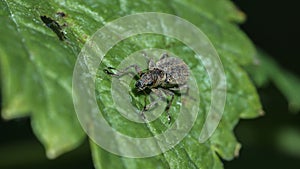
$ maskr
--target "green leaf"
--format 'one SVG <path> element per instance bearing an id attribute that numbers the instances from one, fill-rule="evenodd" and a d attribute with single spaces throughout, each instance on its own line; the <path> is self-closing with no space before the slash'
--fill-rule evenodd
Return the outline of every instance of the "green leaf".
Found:
<path id="1" fill-rule="evenodd" d="M 201 108 L 202 115 L 197 121 L 189 135 L 178 145 L 171 150 L 162 155 L 145 159 L 130 159 L 109 154 L 105 150 L 93 148 L 92 151 L 95 156 L 100 156 L 94 160 L 99 168 L 108 166 L 106 158 L 113 159 L 119 164 L 113 164 L 115 168 L 138 168 L 148 166 L 152 168 L 210 168 L 215 165 L 217 169 L 222 167 L 216 153 L 216 152 L 224 159 L 229 160 L 238 155 L 240 145 L 235 138 L 232 131 L 240 117 L 245 118 L 252 118 L 262 114 L 260 103 L 255 88 L 244 70 L 238 64 L 251 64 L 255 53 L 254 48 L 250 42 L 234 25 L 230 24 L 213 23 L 213 21 L 207 21 L 205 17 L 199 14 L 198 19 L 192 23 L 199 24 L 201 28 L 205 28 L 205 33 L 213 35 L 212 30 L 207 28 L 206 24 L 212 24 L 211 27 L 222 27 L 225 33 L 233 29 L 237 32 L 229 34 L 233 36 L 228 39 L 228 47 L 225 45 L 216 46 L 222 59 L 228 80 L 228 97 L 223 119 L 212 138 L 204 144 L 199 144 L 198 139 L 200 130 L 204 120 L 206 112 L 209 106 L 210 96 L 209 84 L 204 83 L 208 79 L 202 65 L 192 65 L 193 61 L 193 54 L 178 42 L 167 39 L 163 40 L 163 37 L 152 35 L 131 38 L 120 43 L 111 50 L 103 61 L 104 67 L 100 68 L 98 77 L 98 81 L 108 81 L 99 83 L 98 90 L 100 98 L 99 105 L 107 104 L 111 106 L 102 109 L 110 124 L 118 131 L 122 133 L 139 135 L 146 132 L 148 128 L 151 132 L 155 129 L 165 128 L 166 124 L 166 117 L 163 115 L 160 119 L 161 123 L 156 123 L 151 126 L 142 126 L 126 122 L 118 113 L 111 97 L 102 97 L 110 93 L 111 80 L 107 80 L 107 76 L 102 71 L 106 66 L 115 67 L 130 53 L 146 48 L 155 48 L 159 47 L 174 52 L 177 56 L 181 56 L 189 66 L 194 68 L 193 73 L 202 76 L 197 79 L 201 100 L 208 104 Z M 239 43 L 231 40 L 234 38 L 239 39 L 244 42 Z M 214 43 L 221 43 L 216 36 Z M 184 14 L 184 7 L 178 6 Z M 231 48 L 240 47 L 233 52 Z M 179 109 L 173 104 L 175 111 Z M 252 59 L 243 59 L 247 56 Z M 160 163 L 152 162 L 162 160 Z M 240 62 L 236 62 L 238 57 Z M 141 104 L 143 99 L 136 99 L 140 100 Z M 104 110 L 110 110 L 108 113 Z M 155 163 L 155 167 L 151 166 Z M 176 117 L 176 114 L 171 115 Z"/>
<path id="2" fill-rule="evenodd" d="M 114 47 L 107 56 L 109 65 L 104 66 L 115 66 L 125 56 L 139 49 L 154 47 L 165 48 L 182 57 L 198 76 L 197 83 L 199 88 L 201 104 L 199 116 L 189 134 L 177 146 L 163 154 L 151 158 L 137 159 L 121 157 L 107 152 L 91 142 L 91 147 L 94 161 L 96 168 L 213 168 L 218 169 L 223 167 L 219 156 L 229 161 L 237 155 L 240 146 L 232 131 L 240 118 L 250 118 L 257 117 L 261 112 L 261 107 L 256 90 L 241 66 L 252 64 L 256 51 L 251 42 L 233 21 L 242 22 L 245 16 L 235 8 L 232 2 L 226 0 L 214 1 L 169 1 L 93 1 L 41 1 L 31 0 L 25 1 L 17 0 L 13 1 L 1 0 L 1 23 L 5 23 L 0 28 L 1 39 L 0 46 L 0 59 L 3 95 L 3 105 L 2 116 L 7 119 L 31 115 L 33 131 L 46 148 L 48 157 L 53 158 L 78 146 L 84 138 L 84 133 L 81 129 L 74 111 L 71 95 L 71 84 L 73 67 L 75 63 L 76 57 L 84 43 L 98 28 L 111 21 L 125 15 L 141 12 L 163 12 L 177 15 L 188 20 L 200 28 L 209 38 L 217 50 L 223 63 L 227 79 L 228 91 L 225 110 L 220 124 L 212 137 L 204 143 L 198 143 L 199 134 L 203 125 L 210 102 L 210 84 L 208 76 L 203 65 L 194 65 L 194 53 L 178 41 L 155 35 L 143 35 L 130 38 Z M 121 121 L 117 111 L 103 111 L 106 118 L 114 128 L 124 133 L 137 136 L 141 135 L 148 136 L 163 131 L 168 127 L 166 115 L 162 115 L 157 122 L 141 126 L 137 124 Z M 51 18 L 61 25 L 66 23 L 67 27 L 62 30 L 66 32 L 66 41 L 61 41 L 53 31 L 44 24 L 39 17 L 44 15 Z M 96 92 L 103 92 L 110 87 L 110 81 L 101 87 L 96 83 Z M 170 111 L 174 118 L 179 107 L 173 104 Z M 63 11 L 67 16 L 63 18 L 58 18 L 55 13 Z M 140 106 L 144 104 L 141 99 L 135 97 L 136 106 Z M 109 97 L 102 97 L 98 102 L 109 102 Z M 174 104 L 180 98 L 176 97 Z"/>
<path id="3" fill-rule="evenodd" d="M 206 1 L 188 0 L 176 0 L 174 1 L 180 5 L 177 5 L 182 7 L 184 6 L 188 8 L 193 11 L 201 13 L 207 17 L 213 20 L 218 20 L 231 21 L 240 23 L 245 21 L 245 14 L 236 7 L 231 1 L 227 0 L 220 0 L 216 2 L 212 2 L 207 0 Z"/>
<path id="4" fill-rule="evenodd" d="M 45 13 L 44 10 L 55 14 L 55 10 L 46 2 L 22 1 L 1 1 L 1 23 L 5 23 L 1 28 L 1 46 L 0 50 L 1 56 L 1 67 L 3 91 L 3 105 L 2 116 L 7 119 L 10 119 L 27 115 L 31 116 L 32 127 L 36 135 L 46 148 L 48 157 L 53 158 L 63 153 L 72 149 L 80 144 L 85 136 L 75 115 L 71 95 L 71 79 L 72 71 L 76 56 L 78 51 L 68 43 L 60 41 L 50 29 L 46 27 L 40 19 L 41 13 Z"/>
<path id="5" fill-rule="evenodd" d="M 229 22 L 225 20 L 219 20 L 212 17 L 208 17 L 203 11 L 199 10 L 195 10 L 193 4 L 183 6 L 175 0 L 173 7 L 177 15 L 188 20 L 200 28 L 206 34 L 213 44 L 217 50 L 219 54 L 223 53 L 228 58 L 234 59 L 235 62 L 241 65 L 246 65 L 254 63 L 254 58 L 256 54 L 256 50 L 252 43 L 246 35 L 239 29 L 237 25 Z M 217 4 L 220 2 L 213 2 L 213 3 L 209 1 L 210 5 L 215 3 Z"/>
<path id="6" fill-rule="evenodd" d="M 270 82 L 274 83 L 277 87 L 283 94 L 285 96 L 289 103 L 289 107 L 292 112 L 299 112 L 300 108 L 300 79 L 293 74 L 287 71 L 282 68 L 273 60 L 272 60 L 270 56 L 261 50 L 257 50 L 260 52 L 258 52 L 256 64 L 249 66 L 246 67 L 248 71 L 251 75 L 253 79 L 257 86 L 261 87 L 265 85 L 269 82 Z"/>

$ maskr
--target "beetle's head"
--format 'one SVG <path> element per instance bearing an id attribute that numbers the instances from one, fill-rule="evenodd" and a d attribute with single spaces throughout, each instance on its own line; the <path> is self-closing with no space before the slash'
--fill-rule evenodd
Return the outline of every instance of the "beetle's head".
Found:
<path id="1" fill-rule="evenodd" d="M 139 79 L 135 84 L 136 89 L 139 91 L 145 90 L 146 88 L 150 89 L 158 86 L 162 84 L 162 82 L 164 82 L 166 78 L 166 74 L 161 70 L 156 68 L 154 69 L 142 74 L 141 75 Z"/>
<path id="2" fill-rule="evenodd" d="M 156 80 L 154 78 L 150 72 L 149 72 L 142 74 L 140 78 L 138 78 L 140 79 L 136 81 L 135 86 L 138 91 L 141 91 L 146 89 L 147 88 L 151 89 L 155 83 Z"/>

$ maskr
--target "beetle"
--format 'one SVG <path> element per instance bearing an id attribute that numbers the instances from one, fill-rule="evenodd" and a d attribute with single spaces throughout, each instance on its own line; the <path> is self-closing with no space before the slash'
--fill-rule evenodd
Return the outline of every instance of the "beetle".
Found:
<path id="1" fill-rule="evenodd" d="M 189 76 L 189 69 L 184 61 L 176 57 L 171 57 L 165 52 L 161 57 L 156 63 L 151 59 L 150 59 L 144 54 L 145 57 L 149 59 L 148 68 L 146 72 L 142 72 L 142 69 L 136 64 L 131 65 L 122 70 L 115 73 L 108 70 L 111 69 L 115 69 L 111 67 L 106 67 L 108 68 L 103 70 L 107 74 L 117 77 L 121 76 L 127 73 L 130 68 L 135 68 L 135 71 L 139 74 L 139 78 L 134 85 L 138 92 L 143 91 L 149 89 L 156 94 L 159 98 L 153 102 L 149 104 L 144 106 L 142 113 L 141 113 L 144 119 L 144 112 L 148 110 L 156 104 L 163 98 L 163 95 L 167 95 L 171 96 L 171 97 L 166 108 L 166 112 L 168 117 L 169 124 L 171 120 L 171 117 L 169 113 L 169 109 L 174 99 L 175 91 L 178 91 L 184 88 L 188 89 L 187 83 Z"/>

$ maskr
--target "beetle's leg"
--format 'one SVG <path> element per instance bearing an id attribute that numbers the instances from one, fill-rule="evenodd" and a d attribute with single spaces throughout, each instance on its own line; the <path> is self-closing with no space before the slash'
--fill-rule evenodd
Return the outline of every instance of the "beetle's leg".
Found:
<path id="1" fill-rule="evenodd" d="M 170 124 L 171 120 L 171 116 L 169 112 L 169 110 L 171 106 L 174 99 L 175 94 L 171 91 L 166 89 L 162 89 L 163 91 L 166 95 L 170 95 L 171 97 L 171 101 L 170 99 L 166 108 L 166 112 L 168 117 L 168 121 Z"/>
<path id="2" fill-rule="evenodd" d="M 148 54 L 144 51 L 141 52 L 143 57 L 145 57 L 145 60 L 146 58 L 148 62 L 150 59 L 148 56 Z"/>
<path id="3" fill-rule="evenodd" d="M 166 112 L 168 117 L 168 121 L 170 124 L 171 120 L 171 117 L 169 113 L 169 109 L 172 104 L 173 100 L 174 100 L 174 96 L 175 94 L 171 91 L 166 89 L 160 88 L 156 89 L 152 89 L 152 90 L 158 97 L 159 98 L 149 104 L 144 106 L 144 108 L 142 112 L 142 116 L 144 112 L 149 110 L 150 109 L 161 100 L 164 98 L 164 94 L 167 95 L 171 96 L 171 100 L 168 103 L 167 107 L 166 108 Z"/>
<path id="4" fill-rule="evenodd" d="M 160 59 L 158 60 L 162 60 L 168 57 L 169 57 L 168 53 L 163 53 Z"/>
<path id="5" fill-rule="evenodd" d="M 140 52 L 142 53 L 142 56 L 147 60 L 148 64 L 149 62 L 151 59 L 152 58 L 149 58 L 148 54 L 144 51 Z"/>
<path id="6" fill-rule="evenodd" d="M 156 68 L 156 65 L 153 59 L 148 57 L 147 53 L 143 51 L 142 53 L 143 57 L 144 57 L 147 59 L 148 65 L 148 69 L 150 70 L 154 70 L 152 69 Z"/>
<path id="7" fill-rule="evenodd" d="M 156 68 L 156 65 L 153 59 L 150 59 L 148 65 L 148 69 L 150 70 L 154 70 L 152 69 Z"/>
<path id="8" fill-rule="evenodd" d="M 182 85 L 177 87 L 169 88 L 169 90 L 176 91 L 178 91 L 182 94 L 188 94 L 189 92 L 189 86 L 186 84 Z"/>
<path id="9" fill-rule="evenodd" d="M 144 119 L 146 118 L 144 114 L 145 111 L 148 111 L 146 109 L 147 99 L 147 95 L 145 91 L 143 89 L 144 95 L 145 93 L 144 104 L 145 106 L 144 107 L 140 114 L 141 114 L 143 120 Z"/>
<path id="10" fill-rule="evenodd" d="M 154 70 L 152 69 L 156 68 L 156 65 L 153 59 L 148 57 L 149 56 L 145 53 L 143 53 L 143 56 L 147 59 L 148 63 L 148 69 L 150 70 Z"/>
<path id="11" fill-rule="evenodd" d="M 165 96 L 163 96 L 163 92 L 161 90 L 157 89 L 151 89 L 151 90 L 154 94 L 158 96 L 158 99 L 157 99 L 149 104 L 147 105 L 146 106 L 146 102 L 145 100 L 145 105 L 143 109 L 143 111 L 148 111 L 150 109 L 161 100 L 163 100 L 161 99 Z"/>
<path id="12" fill-rule="evenodd" d="M 131 65 L 122 70 L 118 71 L 116 72 L 118 73 L 114 73 L 108 70 L 114 69 L 116 70 L 115 68 L 109 67 L 108 67 L 105 69 L 104 70 L 105 73 L 112 76 L 118 76 L 116 77 L 121 76 L 129 72 L 128 71 L 128 70 L 133 67 L 134 67 L 136 72 L 137 72 L 139 76 L 142 74 L 142 70 L 141 69 L 137 64 L 132 64 L 134 65 Z"/>

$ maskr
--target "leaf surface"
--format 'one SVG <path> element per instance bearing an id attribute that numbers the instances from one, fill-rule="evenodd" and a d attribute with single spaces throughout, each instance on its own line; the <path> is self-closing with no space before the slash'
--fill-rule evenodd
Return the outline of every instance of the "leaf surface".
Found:
<path id="1" fill-rule="evenodd" d="M 257 117 L 261 112 L 261 106 L 256 90 L 242 66 L 252 64 L 256 51 L 251 42 L 234 22 L 242 22 L 244 17 L 229 0 L 199 2 L 195 1 L 129 1 L 125 0 L 119 1 L 78 1 L 39 1 L 31 0 L 25 1 L 17 0 L 13 1 L 1 0 L 1 23 L 6 23 L 0 27 L 1 39 L 0 43 L 2 88 L 3 92 L 3 105 L 2 116 L 7 119 L 30 115 L 32 122 L 32 127 L 36 135 L 46 148 L 48 157 L 53 158 L 76 147 L 81 143 L 85 136 L 80 126 L 74 111 L 71 94 L 72 73 L 76 58 L 86 40 L 99 28 L 105 24 L 122 16 L 140 12 L 163 12 L 177 15 L 188 20 L 200 28 L 208 37 L 219 53 L 225 70 L 227 81 L 227 96 L 226 105 L 222 120 L 213 136 L 205 143 L 198 143 L 199 135 L 209 108 L 211 92 L 209 78 L 203 65 L 195 63 L 194 53 L 178 41 L 155 35 L 143 35 L 130 38 L 114 47 L 107 55 L 109 66 L 116 66 L 123 57 L 139 49 L 154 47 L 165 48 L 179 56 L 191 67 L 193 72 L 200 77 L 196 79 L 199 89 L 201 102 L 199 116 L 189 134 L 177 145 L 173 149 L 155 157 L 139 159 L 126 158 L 114 155 L 102 149 L 91 141 L 91 147 L 94 161 L 96 168 L 213 168 L 218 169 L 223 167 L 219 156 L 229 161 L 237 155 L 240 146 L 232 131 L 240 118 L 250 118 Z M 165 130 L 168 126 L 166 116 L 162 115 L 155 123 L 143 126 L 122 120 L 115 109 L 109 109 L 112 111 L 103 111 L 106 118 L 115 129 L 127 134 L 137 136 L 149 136 Z M 44 15 L 53 19 L 60 25 L 67 25 L 64 29 L 67 40 L 61 41 L 53 31 L 43 23 L 40 17 Z M 104 85 L 96 84 L 96 93 L 109 95 L 110 80 Z M 178 96 L 170 110 L 172 117 L 176 118 Z M 138 97 L 133 97 L 137 107 L 144 105 L 143 100 Z M 101 97 L 97 102 L 110 103 L 110 97 Z M 62 18 L 57 17 L 56 12 L 64 12 L 67 16 Z M 102 73 L 101 78 L 105 77 Z"/>

